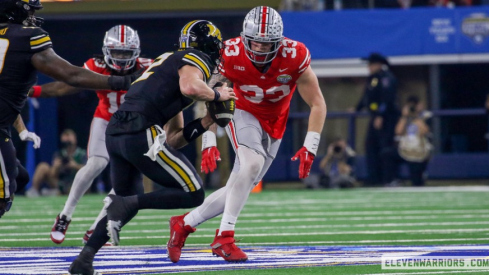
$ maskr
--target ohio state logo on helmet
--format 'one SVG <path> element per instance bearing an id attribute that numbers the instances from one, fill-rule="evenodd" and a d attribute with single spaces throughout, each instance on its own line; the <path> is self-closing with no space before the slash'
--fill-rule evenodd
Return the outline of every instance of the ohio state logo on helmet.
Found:
<path id="1" fill-rule="evenodd" d="M 246 56 L 253 62 L 257 64 L 265 64 L 272 61 L 277 55 L 281 42 L 283 39 L 283 25 L 282 18 L 276 10 L 270 7 L 264 6 L 259 6 L 252 9 L 245 17 L 243 24 L 243 31 L 241 35 L 244 46 L 246 50 Z M 271 49 L 267 52 L 255 51 L 251 49 L 251 41 L 262 43 L 271 43 L 272 45 Z"/>
<path id="2" fill-rule="evenodd" d="M 107 31 L 103 42 L 103 46 L 102 50 L 104 55 L 104 59 L 106 63 L 110 68 L 119 72 L 126 71 L 132 69 L 136 63 L 136 59 L 140 56 L 140 40 L 137 31 L 126 25 L 117 25 Z"/>

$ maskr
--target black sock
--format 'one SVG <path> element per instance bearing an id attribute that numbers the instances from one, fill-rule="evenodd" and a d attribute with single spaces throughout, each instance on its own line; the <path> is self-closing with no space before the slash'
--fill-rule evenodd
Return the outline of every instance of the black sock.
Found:
<path id="1" fill-rule="evenodd" d="M 92 249 L 93 249 L 93 255 L 94 254 L 98 252 L 98 250 L 111 238 L 108 236 L 107 227 L 107 216 L 106 216 L 100 220 L 88 241 L 84 249 L 88 247 Z M 92 251 L 92 250 L 86 250 L 90 252 Z"/>

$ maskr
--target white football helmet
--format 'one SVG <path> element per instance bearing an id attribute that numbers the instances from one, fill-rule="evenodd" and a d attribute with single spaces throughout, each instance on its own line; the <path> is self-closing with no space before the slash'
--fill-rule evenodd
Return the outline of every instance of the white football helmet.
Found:
<path id="1" fill-rule="evenodd" d="M 136 59 L 140 56 L 140 42 L 139 37 L 136 31 L 130 27 L 125 25 L 117 25 L 107 31 L 103 42 L 103 46 L 102 50 L 104 55 L 104 59 L 107 65 L 112 69 L 119 72 L 127 71 L 133 68 L 136 63 Z"/>
<path id="2" fill-rule="evenodd" d="M 265 64 L 272 61 L 276 56 L 283 38 L 283 25 L 282 18 L 276 10 L 270 7 L 264 6 L 259 6 L 252 9 L 245 17 L 243 24 L 243 31 L 241 34 L 242 40 L 246 50 L 247 57 L 253 62 L 257 64 Z M 272 49 L 268 52 L 258 52 L 251 49 L 250 41 L 254 41 L 264 43 L 272 43 Z"/>

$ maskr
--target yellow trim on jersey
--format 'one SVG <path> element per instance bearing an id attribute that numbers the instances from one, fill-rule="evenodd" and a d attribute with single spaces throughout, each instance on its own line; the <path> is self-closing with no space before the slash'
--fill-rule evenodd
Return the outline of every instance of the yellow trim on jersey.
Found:
<path id="1" fill-rule="evenodd" d="M 189 54 L 187 54 L 183 57 L 189 59 L 192 61 L 193 61 L 198 64 L 201 69 L 205 72 L 206 79 L 208 79 L 210 76 L 210 72 L 208 66 L 198 58 L 195 57 Z"/>
<path id="2" fill-rule="evenodd" d="M 37 40 L 30 41 L 30 45 L 33 46 L 35 46 L 41 44 L 45 42 L 50 41 L 50 37 L 48 36 L 41 38 Z"/>
<path id="3" fill-rule="evenodd" d="M 163 151 L 159 151 L 158 156 L 168 165 L 181 177 L 188 187 L 191 192 L 196 191 L 195 185 L 192 182 L 192 181 L 189 176 L 180 166 L 168 157 Z M 156 127 L 152 126 L 151 129 L 153 140 L 156 138 L 157 134 Z"/>

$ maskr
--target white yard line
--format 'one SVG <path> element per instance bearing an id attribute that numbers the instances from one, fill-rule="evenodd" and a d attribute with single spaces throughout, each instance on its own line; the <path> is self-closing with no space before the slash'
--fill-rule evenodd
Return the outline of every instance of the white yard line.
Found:
<path id="1" fill-rule="evenodd" d="M 386 223 L 364 224 L 336 224 L 302 225 L 278 226 L 267 226 L 245 227 L 238 227 L 238 231 L 260 231 L 271 230 L 280 231 L 302 229 L 300 230 L 321 229 L 344 228 L 349 228 L 396 227 L 434 226 L 440 226 L 444 227 L 449 226 L 472 225 L 489 225 L 489 221 L 475 221 L 471 222 L 441 222 L 405 223 Z M 155 226 L 160 225 L 162 229 L 150 230 L 145 230 L 141 229 L 141 224 L 136 224 L 130 223 L 125 226 L 123 230 L 124 234 L 156 233 L 167 232 L 166 223 L 158 222 L 148 222 L 143 224 L 146 226 Z M 2 236 L 36 236 L 40 234 L 50 234 L 51 225 L 47 226 L 32 226 L 31 229 L 42 229 L 35 232 L 25 232 L 21 233 L 17 232 L 13 233 L 2 233 Z M 215 232 L 215 228 L 199 228 L 197 232 Z M 6 226 L 9 231 L 21 229 L 26 229 L 22 226 Z M 75 231 L 71 230 L 67 233 L 71 235 L 78 234 L 83 235 L 86 231 Z M 79 225 L 75 227 L 85 229 L 92 224 L 83 224 L 83 226 Z M 140 229 L 129 230 L 127 228 L 137 227 Z M 69 227 L 73 228 L 74 226 Z"/>

